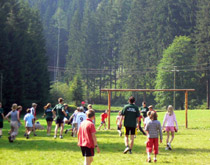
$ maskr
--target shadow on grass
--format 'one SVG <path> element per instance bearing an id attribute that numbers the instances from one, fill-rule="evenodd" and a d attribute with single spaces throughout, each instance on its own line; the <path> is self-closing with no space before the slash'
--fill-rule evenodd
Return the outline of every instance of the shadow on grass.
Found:
<path id="1" fill-rule="evenodd" d="M 170 151 L 164 151 L 168 153 L 169 152 L 173 152 L 171 153 L 176 152 L 176 154 L 186 155 L 187 154 L 198 154 L 198 152 L 205 153 L 210 153 L 210 149 L 202 148 L 175 148 Z"/>
<path id="2" fill-rule="evenodd" d="M 44 140 L 32 139 L 21 139 L 17 138 L 13 143 L 9 143 L 8 141 L 4 141 L 1 146 L 0 148 L 3 150 L 4 148 L 8 150 L 12 150 L 23 151 L 31 150 L 44 151 L 77 151 L 81 149 L 77 146 L 77 142 L 65 141 L 61 141 L 65 139 L 53 139 L 53 138 L 49 140 L 49 139 Z"/>

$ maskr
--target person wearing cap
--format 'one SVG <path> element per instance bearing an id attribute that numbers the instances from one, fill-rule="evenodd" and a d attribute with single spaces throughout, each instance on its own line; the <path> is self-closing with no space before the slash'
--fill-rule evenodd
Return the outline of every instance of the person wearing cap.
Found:
<path id="1" fill-rule="evenodd" d="M 84 112 L 85 114 L 86 112 L 88 109 L 89 108 L 85 107 L 86 102 L 84 101 L 82 101 L 81 104 L 82 108 L 83 106 Z"/>
<path id="2" fill-rule="evenodd" d="M 78 131 L 81 124 L 85 119 L 86 121 L 86 113 L 85 115 L 83 107 L 80 107 L 77 114 L 76 119 L 77 127 L 77 131 Z"/>
<path id="3" fill-rule="evenodd" d="M 36 112 L 37 104 L 36 103 L 32 103 L 32 107 L 30 109 L 31 113 L 34 117 L 33 129 L 32 130 L 34 134 L 34 136 L 38 136 L 37 135 L 35 132 L 35 120 L 37 120 L 36 116 Z"/>
<path id="4" fill-rule="evenodd" d="M 65 111 L 64 104 L 63 106 L 64 102 L 63 98 L 59 98 L 58 100 L 58 104 L 52 109 L 52 111 L 54 115 L 55 117 L 56 115 L 56 124 L 54 138 L 55 140 L 57 137 L 57 132 L 59 127 L 61 127 L 60 132 L 60 139 L 63 139 L 62 133 L 63 135 L 64 124 L 63 120 L 65 116 L 67 116 L 66 112 Z"/>

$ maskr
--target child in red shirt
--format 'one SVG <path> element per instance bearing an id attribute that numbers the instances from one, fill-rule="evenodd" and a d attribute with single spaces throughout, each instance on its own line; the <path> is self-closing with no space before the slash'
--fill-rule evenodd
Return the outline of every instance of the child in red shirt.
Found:
<path id="1" fill-rule="evenodd" d="M 92 163 L 94 154 L 94 148 L 96 148 L 98 153 L 100 152 L 100 150 L 97 144 L 97 140 L 95 134 L 96 133 L 95 126 L 92 121 L 95 117 L 95 113 L 94 110 L 91 109 L 86 112 L 87 118 L 87 119 L 82 122 L 79 129 L 78 134 L 78 146 L 82 147 L 81 148 L 82 153 L 85 158 L 84 163 L 84 164 L 89 165 Z"/>
<path id="2" fill-rule="evenodd" d="M 101 123 L 99 127 L 98 128 L 99 131 L 102 126 L 103 124 L 105 129 L 106 129 L 106 124 L 107 114 L 107 110 L 105 110 L 105 112 L 101 114 Z"/>

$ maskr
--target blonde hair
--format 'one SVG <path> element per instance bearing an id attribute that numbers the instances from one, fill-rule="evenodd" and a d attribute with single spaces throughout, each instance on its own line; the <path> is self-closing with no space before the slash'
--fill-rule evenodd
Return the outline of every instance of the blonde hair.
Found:
<path id="1" fill-rule="evenodd" d="M 92 109 L 92 104 L 89 104 L 88 107 L 88 109 Z"/>
<path id="2" fill-rule="evenodd" d="M 45 110 L 51 107 L 51 103 L 49 103 L 45 106 L 44 107 Z"/>
<path id="3" fill-rule="evenodd" d="M 173 106 L 171 105 L 169 105 L 167 109 L 169 116 L 173 115 L 174 111 L 173 113 Z"/>
<path id="4" fill-rule="evenodd" d="M 17 110 L 18 105 L 16 103 L 12 104 L 12 108 L 11 106 L 12 111 Z"/>

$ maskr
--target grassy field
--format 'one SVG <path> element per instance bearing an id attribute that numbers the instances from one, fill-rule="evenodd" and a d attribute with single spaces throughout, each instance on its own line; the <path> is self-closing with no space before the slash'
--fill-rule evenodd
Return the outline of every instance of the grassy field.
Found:
<path id="1" fill-rule="evenodd" d="M 24 135 L 24 127 L 21 126 L 19 133 L 14 143 L 9 143 L 7 138 L 8 136 L 9 124 L 6 120 L 4 123 L 3 136 L 0 140 L 0 165 L 13 164 L 19 165 L 20 164 L 76 164 L 74 165 L 83 164 L 83 158 L 81 154 L 80 149 L 77 145 L 77 138 L 70 137 L 70 134 L 64 135 L 64 139 L 53 139 L 53 135 L 48 137 L 45 130 L 37 131 L 37 137 L 31 136 L 30 139 L 25 139 Z M 165 151 L 165 144 L 166 134 L 163 135 L 163 142 L 159 147 L 160 153 L 158 156 L 158 164 L 210 164 L 210 119 L 209 121 L 210 111 L 204 110 L 191 110 L 189 113 L 189 129 L 185 129 L 185 122 L 184 111 L 176 111 L 179 127 L 179 132 L 175 134 L 175 138 L 172 144 L 173 151 Z M 126 165 L 147 164 L 146 161 L 147 156 L 145 150 L 145 144 L 146 138 L 139 131 L 134 143 L 133 154 L 131 155 L 127 154 L 123 154 L 124 146 L 124 137 L 119 137 L 116 129 L 115 120 L 117 113 L 112 113 L 111 118 L 111 130 L 105 130 L 97 131 L 98 144 L 102 153 L 95 155 L 93 164 L 98 165 Z M 165 112 L 158 112 L 158 119 L 162 122 Z M 100 124 L 99 114 L 97 114 L 96 128 Z M 40 119 L 39 122 L 46 127 L 46 123 L 44 119 Z M 53 129 L 55 124 L 53 122 Z"/>
<path id="2" fill-rule="evenodd" d="M 98 104 L 94 104 L 92 105 L 94 110 L 101 111 L 103 111 L 109 108 L 108 107 L 107 105 Z M 118 111 L 122 110 L 123 106 L 111 106 L 111 110 L 114 111 Z"/>

